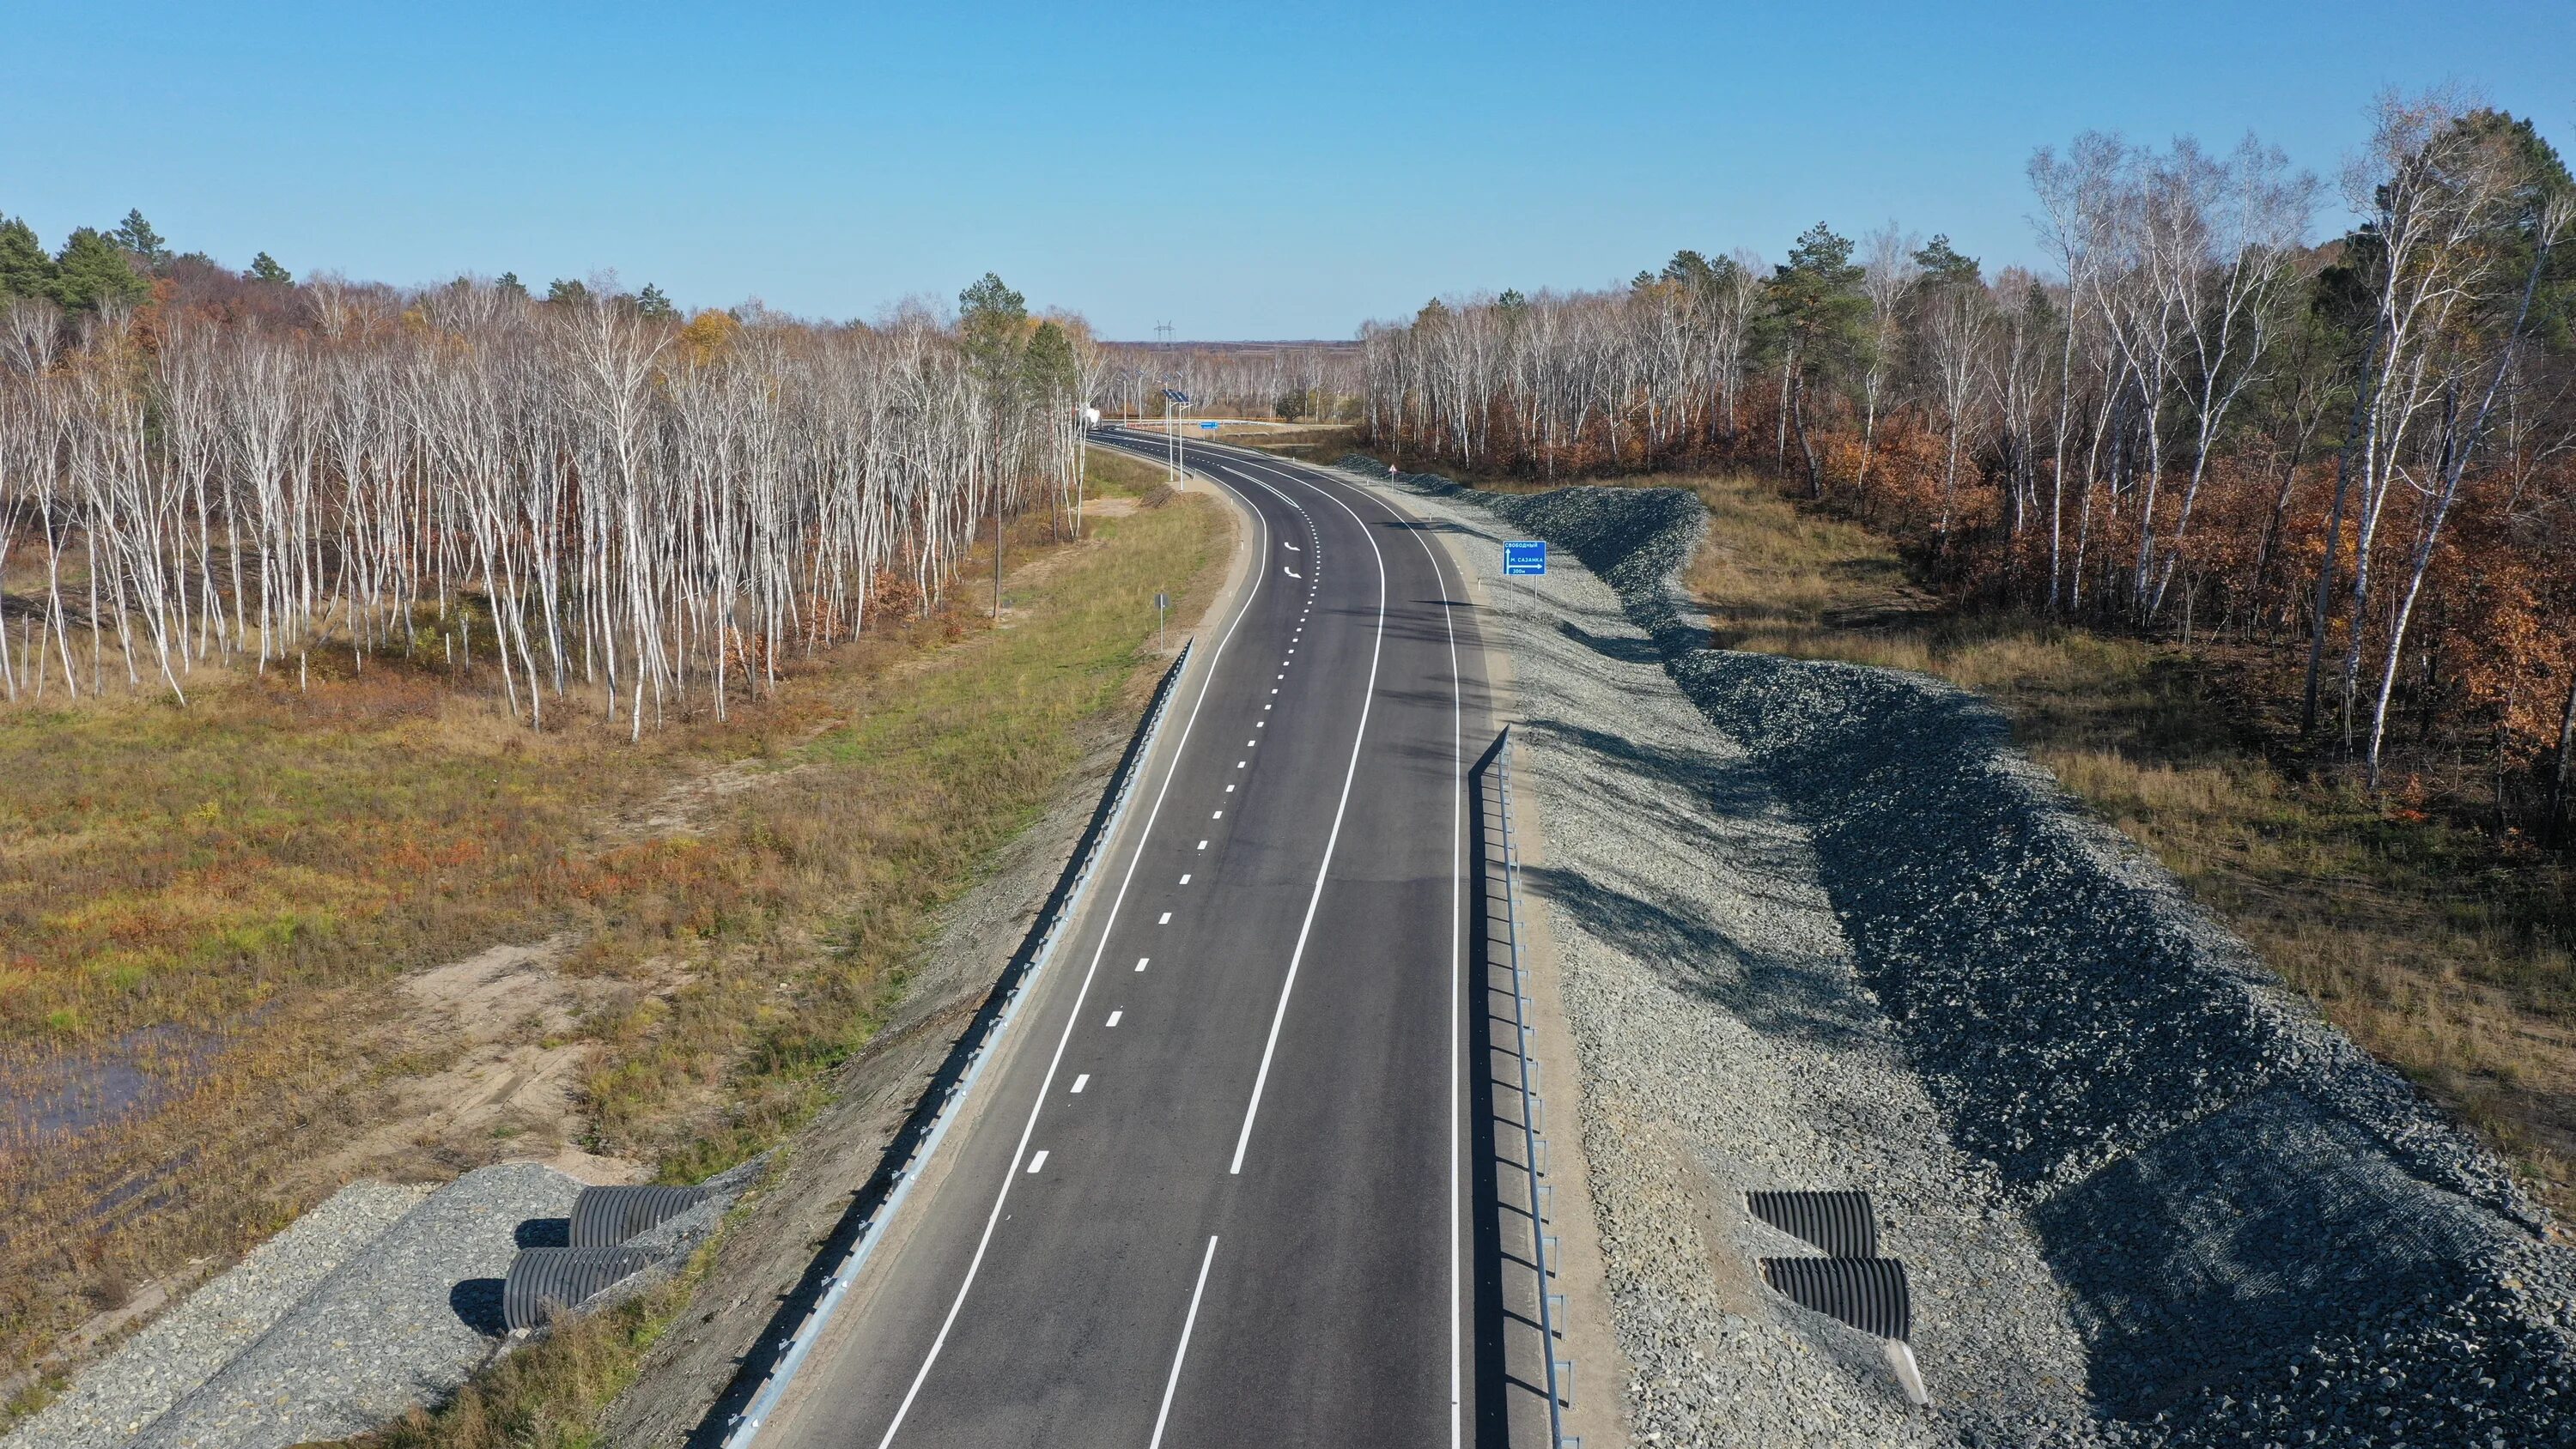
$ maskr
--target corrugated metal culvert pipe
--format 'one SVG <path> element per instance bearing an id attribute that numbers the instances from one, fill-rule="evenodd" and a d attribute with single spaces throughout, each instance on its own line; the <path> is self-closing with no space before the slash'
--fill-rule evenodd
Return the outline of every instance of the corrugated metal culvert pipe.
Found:
<path id="1" fill-rule="evenodd" d="M 575 1311 L 589 1300 L 654 1263 L 657 1255 L 645 1249 L 613 1247 L 543 1247 L 520 1250 L 511 1264 L 503 1286 L 503 1318 L 510 1331 L 523 1332 L 543 1326 L 550 1313 Z"/>
<path id="2" fill-rule="evenodd" d="M 711 1194 L 704 1187 L 642 1186 L 593 1186 L 579 1193 L 570 1211 L 569 1246 L 576 1248 L 610 1247 L 620 1244 L 708 1200 Z"/>
<path id="3" fill-rule="evenodd" d="M 1747 1193 L 1748 1209 L 1759 1220 L 1822 1249 L 1826 1257 L 1764 1257 L 1758 1262 L 1766 1283 L 1799 1306 L 1824 1314 L 1883 1341 L 1890 1367 L 1913 1404 L 1928 1407 L 1930 1400 L 1910 1348 L 1911 1314 L 1910 1286 L 1902 1260 L 1878 1255 L 1874 1215 L 1866 1191 L 1766 1191 Z"/>

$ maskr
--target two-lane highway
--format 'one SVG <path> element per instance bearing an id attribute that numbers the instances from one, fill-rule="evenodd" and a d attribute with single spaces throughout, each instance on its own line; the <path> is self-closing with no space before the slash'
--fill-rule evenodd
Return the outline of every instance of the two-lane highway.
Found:
<path id="1" fill-rule="evenodd" d="M 1228 616 L 1211 621 L 1078 929 L 1038 983 L 966 1113 L 758 1441 L 764 1449 L 884 1446 L 1440 1445 L 1461 1443 L 1474 1397 L 1465 1280 L 1466 769 L 1486 732 L 1481 650 L 1445 557 L 1391 506 L 1326 474 L 1256 454 L 1194 449 L 1193 472 L 1230 490 L 1251 512 L 1252 569 Z M 1162 442 L 1112 431 L 1101 441 L 1153 457 Z"/>

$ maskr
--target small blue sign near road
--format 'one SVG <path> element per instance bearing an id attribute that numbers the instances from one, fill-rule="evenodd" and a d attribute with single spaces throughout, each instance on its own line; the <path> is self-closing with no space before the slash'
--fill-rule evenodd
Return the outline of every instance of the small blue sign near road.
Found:
<path id="1" fill-rule="evenodd" d="M 1220 425 L 1217 421 L 1203 421 L 1198 425 L 1202 430 L 1213 431 L 1218 429 Z"/>
<path id="2" fill-rule="evenodd" d="M 1546 543 L 1542 540 L 1506 541 L 1504 545 L 1504 572 L 1506 576 L 1543 576 L 1547 571 Z"/>

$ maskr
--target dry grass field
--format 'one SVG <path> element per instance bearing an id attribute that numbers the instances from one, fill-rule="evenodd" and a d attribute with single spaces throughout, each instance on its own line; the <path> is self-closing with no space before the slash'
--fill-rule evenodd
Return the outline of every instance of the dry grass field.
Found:
<path id="1" fill-rule="evenodd" d="M 440 1177 L 501 1157 L 542 1157 L 593 1179 L 692 1178 L 771 1143 L 822 1101 L 831 1068 L 870 1037 L 940 905 L 971 884 L 986 856 L 1030 820 L 1090 746 L 1123 730 L 1154 678 L 1152 594 L 1168 588 L 1187 619 L 1213 589 L 1230 524 L 1208 499 L 1140 499 L 1146 479 L 1110 463 L 1087 539 L 1062 544 L 1042 516 L 1019 527 L 999 629 L 972 559 L 948 604 L 923 616 L 894 607 L 855 644 L 789 666 L 780 696 L 628 741 L 573 698 L 535 735 L 444 672 L 370 658 L 363 673 L 317 665 L 312 682 L 199 672 L 185 709 L 145 695 L 0 709 L 0 1378 L 28 1408 L 51 1380 L 24 1372 L 86 1319 L 96 1334 L 130 1305 L 220 1264 L 353 1176 Z"/>

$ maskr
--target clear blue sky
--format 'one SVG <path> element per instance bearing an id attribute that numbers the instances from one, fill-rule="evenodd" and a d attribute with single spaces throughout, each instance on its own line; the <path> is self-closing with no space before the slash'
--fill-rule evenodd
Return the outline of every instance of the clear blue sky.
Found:
<path id="1" fill-rule="evenodd" d="M 2251 128 L 2330 181 L 2380 87 L 2457 83 L 2536 121 L 2562 152 L 2576 152 L 2576 7 L 2570 0 L 2081 3 L 1581 4 L 942 5 L 112 4 L 19 0 L 0 62 L 0 211 L 27 217 L 48 243 L 139 206 L 174 244 L 238 266 L 264 248 L 290 267 L 410 284 L 510 269 L 533 282 L 608 268 L 695 307 L 752 298 L 807 316 L 868 317 L 909 294 L 944 299 L 992 267 L 1033 301 L 1083 311 L 1110 337 L 1142 337 L 1167 318 L 1184 338 L 1339 337 L 1442 292 L 1607 284 L 1684 248 L 1782 251 L 1820 217 L 1852 235 L 1892 218 L 1999 263 L 2033 258 L 2022 169 L 2031 150 L 2090 128 L 2227 143 Z"/>

